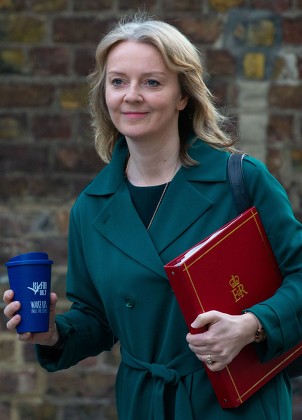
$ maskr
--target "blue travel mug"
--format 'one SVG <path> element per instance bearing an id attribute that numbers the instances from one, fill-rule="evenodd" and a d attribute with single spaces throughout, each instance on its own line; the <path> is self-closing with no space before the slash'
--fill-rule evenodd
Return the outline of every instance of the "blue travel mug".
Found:
<path id="1" fill-rule="evenodd" d="M 18 255 L 10 259 L 5 265 L 7 268 L 10 287 L 14 292 L 14 300 L 21 302 L 21 309 L 17 312 L 21 317 L 21 321 L 17 328 L 18 333 L 30 332 L 34 333 L 41 332 L 47 332 L 49 328 L 50 297 L 51 281 L 51 266 L 54 262 L 49 260 L 47 254 L 42 252 L 31 252 L 24 254 Z"/>

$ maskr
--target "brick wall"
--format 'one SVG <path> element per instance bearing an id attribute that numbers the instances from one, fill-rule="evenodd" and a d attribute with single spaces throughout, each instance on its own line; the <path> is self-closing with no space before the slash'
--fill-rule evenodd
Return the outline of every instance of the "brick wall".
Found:
<path id="1" fill-rule="evenodd" d="M 64 310 L 68 305 L 64 298 L 65 289 L 64 282 L 67 254 L 66 242 L 69 210 L 77 194 L 104 165 L 95 154 L 87 113 L 87 90 L 86 77 L 93 64 L 94 50 L 100 38 L 115 19 L 143 8 L 179 27 L 204 51 L 204 58 L 209 72 L 208 85 L 216 96 L 217 104 L 232 118 L 234 126 L 230 129 L 239 131 L 242 148 L 266 162 L 288 191 L 296 216 L 302 220 L 302 0 L 142 0 L 0 0 L 0 274 L 0 294 L 7 288 L 7 278 L 3 263 L 15 254 L 35 250 L 45 250 L 55 262 L 53 269 L 53 288 L 60 295 L 59 310 Z M 1 313 L 0 321 L 0 420 L 20 420 L 115 419 L 114 398 L 114 379 L 119 356 L 118 347 L 114 352 L 86 360 L 70 370 L 47 375 L 36 363 L 32 347 L 17 342 L 13 334 L 6 332 L 5 325 L 6 321 Z M 293 381 L 295 420 L 302 417 L 302 381 Z"/>

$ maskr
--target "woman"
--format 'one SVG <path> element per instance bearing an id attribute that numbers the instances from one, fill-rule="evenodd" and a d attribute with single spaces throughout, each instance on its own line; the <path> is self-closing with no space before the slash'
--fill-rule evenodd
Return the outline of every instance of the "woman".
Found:
<path id="1" fill-rule="evenodd" d="M 253 202 L 258 209 L 284 276 L 284 283 L 273 298 L 264 304 L 255 305 L 245 314 L 233 316 L 217 312 L 209 312 L 199 316 L 192 325 L 197 328 L 208 324 L 208 334 L 189 334 L 163 268 L 165 264 L 237 215 L 226 173 L 227 161 L 234 144 L 220 128 L 222 118 L 213 106 L 211 96 L 202 79 L 203 70 L 197 50 L 177 29 L 163 22 L 137 17 L 131 21 L 120 22 L 100 43 L 96 52 L 96 68 L 91 77 L 91 103 L 97 152 L 108 165 L 79 196 L 71 211 L 70 221 L 67 296 L 74 303 L 67 313 L 55 317 L 56 294 L 52 294 L 52 309 L 49 332 L 41 334 L 20 334 L 19 340 L 37 344 L 38 358 L 43 367 L 51 371 L 68 368 L 85 358 L 110 349 L 119 339 L 122 358 L 116 382 L 117 407 L 120 419 L 251 419 L 291 419 L 291 395 L 290 382 L 285 372 L 278 375 L 239 408 L 223 410 L 219 405 L 201 362 L 205 362 L 212 371 L 223 369 L 244 346 L 254 341 L 259 329 L 263 327 L 266 334 L 263 359 L 267 360 L 289 349 L 301 339 L 302 313 L 302 226 L 295 220 L 285 191 L 261 163 L 249 157 L 244 160 L 244 173 Z M 8 290 L 4 296 L 9 329 L 14 330 L 21 318 L 15 314 L 21 304 L 12 301 L 14 292 Z"/>

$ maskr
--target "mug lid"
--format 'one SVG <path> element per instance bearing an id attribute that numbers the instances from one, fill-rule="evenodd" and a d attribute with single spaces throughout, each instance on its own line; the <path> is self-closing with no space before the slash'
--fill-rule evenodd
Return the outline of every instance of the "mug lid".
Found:
<path id="1" fill-rule="evenodd" d="M 12 258 L 6 263 L 5 262 L 5 266 L 9 266 L 21 264 L 39 263 L 42 264 L 52 264 L 53 262 L 54 261 L 48 260 L 48 254 L 43 252 L 28 252 L 30 253 L 26 253 L 18 255 Z"/>
<path id="2" fill-rule="evenodd" d="M 42 259 L 43 260 L 48 259 L 48 254 L 43 252 L 28 252 L 30 253 L 26 253 L 18 255 L 10 259 L 9 262 L 19 261 L 32 260 L 38 260 Z"/>

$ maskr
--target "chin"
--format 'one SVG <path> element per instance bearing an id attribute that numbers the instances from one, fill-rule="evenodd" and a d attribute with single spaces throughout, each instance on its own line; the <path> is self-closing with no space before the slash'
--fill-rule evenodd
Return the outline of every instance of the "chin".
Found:
<path id="1" fill-rule="evenodd" d="M 153 135 L 154 134 L 143 132 L 136 132 L 124 131 L 123 134 L 126 138 L 133 141 L 137 141 L 145 139 L 149 139 L 151 135 L 152 137 Z"/>

